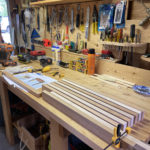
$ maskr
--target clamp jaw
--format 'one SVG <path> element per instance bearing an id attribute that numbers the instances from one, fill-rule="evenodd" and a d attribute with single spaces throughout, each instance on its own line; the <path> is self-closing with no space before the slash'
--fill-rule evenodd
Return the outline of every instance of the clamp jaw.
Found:
<path id="1" fill-rule="evenodd" d="M 121 133 L 121 126 L 123 125 L 119 124 L 118 126 L 114 128 L 114 136 L 112 138 L 112 142 L 115 148 L 120 148 L 120 142 L 122 137 L 126 134 L 130 134 L 131 132 L 131 128 L 129 127 L 127 127 L 125 132 L 122 134 Z"/>

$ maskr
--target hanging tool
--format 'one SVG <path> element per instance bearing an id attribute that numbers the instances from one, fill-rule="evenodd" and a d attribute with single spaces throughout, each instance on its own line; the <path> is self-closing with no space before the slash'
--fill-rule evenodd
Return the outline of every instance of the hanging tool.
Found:
<path id="1" fill-rule="evenodd" d="M 98 12 L 96 6 L 97 5 L 94 5 L 92 17 L 93 21 L 92 26 L 92 33 L 94 34 L 98 34 Z"/>
<path id="2" fill-rule="evenodd" d="M 51 16 L 51 24 L 52 26 L 56 25 L 56 22 L 57 14 L 56 10 L 53 6 Z"/>
<path id="3" fill-rule="evenodd" d="M 40 36 L 38 32 L 37 32 L 35 28 L 34 28 L 31 34 L 31 39 L 38 38 L 40 38 Z"/>
<path id="4" fill-rule="evenodd" d="M 141 33 L 139 29 L 136 30 L 135 39 L 135 43 L 140 43 L 141 41 Z"/>
<path id="5" fill-rule="evenodd" d="M 63 21 L 64 9 L 65 8 L 60 8 L 59 11 L 59 15 L 58 26 L 60 27 L 62 25 Z"/>
<path id="6" fill-rule="evenodd" d="M 131 42 L 133 43 L 134 42 L 135 34 L 135 24 L 132 24 L 130 27 L 130 34 Z"/>
<path id="7" fill-rule="evenodd" d="M 126 48 L 128 49 L 125 53 L 126 57 L 125 64 L 128 65 L 128 63 L 129 51 L 130 47 Z M 127 34 L 126 38 L 126 42 L 129 43 L 129 38 Z"/>
<path id="8" fill-rule="evenodd" d="M 21 13 L 21 22 L 22 36 L 23 40 L 25 44 L 25 48 L 26 48 L 28 44 L 27 41 L 27 36 L 25 30 L 25 23 L 24 10 L 22 10 Z"/>
<path id="9" fill-rule="evenodd" d="M 110 40 L 112 43 L 114 36 L 114 25 L 111 29 L 111 35 Z"/>
<path id="10" fill-rule="evenodd" d="M 52 46 L 52 42 L 51 41 L 47 39 L 43 39 L 43 45 L 46 47 L 51 47 Z"/>
<path id="11" fill-rule="evenodd" d="M 78 33 L 77 34 L 76 41 L 76 45 L 75 48 L 77 52 L 78 50 L 78 43 L 80 34 Z"/>
<path id="12" fill-rule="evenodd" d="M 77 11 L 76 22 L 76 27 L 79 28 L 80 26 L 80 5 L 78 3 L 77 7 Z"/>
<path id="13" fill-rule="evenodd" d="M 145 16 L 147 17 L 143 19 L 139 24 L 140 26 L 144 26 L 150 19 L 150 8 L 149 8 L 144 4 L 143 0 L 141 0 L 142 3 L 144 7 L 145 8 L 148 15 L 149 16 Z"/>
<path id="14" fill-rule="evenodd" d="M 86 22 L 85 31 L 85 37 L 88 41 L 89 36 L 89 32 L 90 20 L 90 7 L 88 5 L 87 10 Z"/>
<path id="15" fill-rule="evenodd" d="M 40 15 L 39 14 L 40 8 L 37 8 L 37 29 L 40 30 Z"/>
<path id="16" fill-rule="evenodd" d="M 49 13 L 48 6 L 46 7 L 47 19 L 47 32 L 50 32 L 50 22 Z"/>
<path id="17" fill-rule="evenodd" d="M 80 30 L 82 32 L 84 32 L 84 8 L 82 8 L 81 13 L 81 17 Z"/>
<path id="18" fill-rule="evenodd" d="M 85 42 L 85 49 L 82 50 L 82 54 L 87 55 L 88 55 L 89 51 L 87 48 L 87 42 Z"/>
<path id="19" fill-rule="evenodd" d="M 133 43 L 134 42 L 135 34 L 135 24 L 132 24 L 130 27 L 130 34 L 131 42 Z M 131 47 L 131 63 L 133 66 L 133 47 Z"/>
<path id="20" fill-rule="evenodd" d="M 70 32 L 73 33 L 75 29 L 74 26 L 74 9 L 72 7 L 71 12 L 71 25 Z"/>
<path id="21" fill-rule="evenodd" d="M 61 36 L 59 31 L 58 28 L 58 18 L 56 16 L 56 40 L 58 43 L 61 39 Z"/>
<path id="22" fill-rule="evenodd" d="M 101 31 L 100 38 L 100 40 L 104 41 L 106 39 L 106 35 L 105 31 Z"/>
<path id="23" fill-rule="evenodd" d="M 103 149 L 106 150 L 111 146 L 114 145 L 115 148 L 120 148 L 120 142 L 122 138 L 126 135 L 131 133 L 131 128 L 129 127 L 127 127 L 125 132 L 121 134 L 121 126 L 123 125 L 119 124 L 118 126 L 114 128 L 114 136 L 112 138 L 112 142 L 105 148 Z"/>
<path id="24" fill-rule="evenodd" d="M 65 10 L 65 21 L 66 29 L 65 42 L 69 43 L 69 22 L 68 17 L 69 19 L 68 14 L 68 7 L 66 7 Z"/>

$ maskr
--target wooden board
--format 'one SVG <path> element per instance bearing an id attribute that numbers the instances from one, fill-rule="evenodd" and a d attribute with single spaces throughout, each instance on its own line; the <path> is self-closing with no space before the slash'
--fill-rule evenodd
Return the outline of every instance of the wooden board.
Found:
<path id="1" fill-rule="evenodd" d="M 42 95 L 44 99 L 45 100 L 52 105 L 63 112 L 64 113 L 71 117 L 82 125 L 87 126 L 87 122 L 89 122 L 88 125 L 88 129 L 101 138 L 100 134 L 96 131 L 95 133 L 95 128 L 99 128 L 94 126 L 96 122 L 99 126 L 99 122 L 111 130 L 112 126 L 116 126 L 119 124 L 123 125 L 122 126 L 122 130 L 125 131 L 126 126 L 132 126 L 143 119 L 143 112 L 140 111 L 136 109 L 120 103 L 112 99 L 103 96 L 90 90 L 80 86 L 72 82 L 65 80 L 61 80 L 63 81 L 52 83 L 53 84 L 44 85 L 43 88 L 44 91 Z M 114 115 L 114 112 L 120 114 L 120 116 L 116 115 Z M 108 103 L 105 101 L 111 102 L 113 104 Z M 94 119 L 93 122 L 92 124 L 92 119 Z M 124 115 L 123 118 L 121 115 Z M 89 116 L 90 117 L 85 117 L 85 116 Z"/>
<path id="2" fill-rule="evenodd" d="M 5 71 L 4 70 L 3 75 L 4 75 L 9 78 L 9 79 L 13 81 L 17 84 L 19 85 L 32 94 L 37 97 L 40 97 L 42 93 L 42 88 L 38 89 L 37 90 L 33 88 L 30 86 L 29 86 L 20 80 L 15 77 L 11 74 Z"/>
<path id="3" fill-rule="evenodd" d="M 44 93 L 43 91 L 44 100 L 45 100 L 52 105 L 58 109 L 59 109 L 64 113 L 71 117 L 75 120 L 80 120 L 80 124 L 87 127 L 87 129 L 88 129 L 98 136 L 98 137 L 102 138 L 99 134 L 92 129 L 93 125 L 92 124 L 88 125 L 90 124 L 87 125 L 87 120 L 83 120 L 88 117 L 86 117 L 84 116 L 88 116 L 87 115 L 85 111 L 81 114 L 85 117 L 79 119 L 77 114 L 80 114 L 81 112 L 76 110 L 78 107 L 79 106 L 86 109 L 87 111 L 91 111 L 92 113 L 96 115 L 96 110 L 95 111 L 95 112 L 88 108 L 83 105 L 85 103 L 81 102 L 82 98 L 75 98 L 75 96 L 72 96 L 73 94 L 72 95 L 68 94 L 70 92 L 64 92 L 67 88 L 68 87 L 63 88 L 63 90 L 60 89 L 62 89 L 61 86 L 57 83 L 62 83 L 66 85 L 73 84 L 72 88 L 76 86 L 76 84 L 69 81 L 66 84 L 67 80 L 62 80 L 62 81 L 54 83 L 48 85 L 44 85 L 43 87 Z M 145 138 L 146 138 L 147 134 L 143 131 L 143 135 L 140 131 L 139 135 L 135 129 L 133 129 L 133 133 L 138 136 L 141 135 L 141 137 L 139 137 L 141 140 Z M 81 92 L 85 93 L 88 95 L 90 94 L 91 97 L 92 93 L 91 95 L 92 92 L 88 89 L 87 90 L 87 91 L 83 91 L 84 87 L 80 89 L 79 88 L 81 86 L 78 86 L 78 92 L 79 91 L 81 90 Z M 130 135 L 126 137 L 128 138 L 130 142 L 128 144 L 132 141 L 137 142 L 136 136 L 130 136 Z M 74 108 L 72 104 L 67 102 L 67 99 L 77 105 Z M 141 142 L 141 147 L 137 147 L 135 148 L 139 150 L 142 148 L 143 144 Z M 111 126 L 106 123 L 106 125 L 108 128 L 111 127 Z M 73 109 L 73 114 L 72 111 L 67 109 L 68 107 L 71 109 Z M 133 109 L 136 113 L 138 110 L 137 110 L 133 108 Z M 145 144 L 145 149 L 149 149 L 148 148 Z M 105 131 L 109 132 L 113 132 L 112 131 L 108 131 L 108 129 Z M 91 120 L 91 118 L 90 116 L 88 119 Z M 103 139 L 105 142 L 106 138 L 105 140 L 103 136 Z M 100 117 L 100 115 L 98 115 L 96 116 Z M 142 117 L 142 113 L 141 111 L 141 115 Z M 96 121 L 93 122 L 97 122 L 97 119 Z M 94 118 L 92 118 L 92 119 L 96 119 Z M 83 122 L 81 121 L 82 119 L 83 121 Z M 116 123 L 114 122 L 113 122 L 114 124 Z M 108 135 L 107 139 L 109 137 Z M 103 119 L 105 118 L 104 116 Z M 74 90 L 73 92 L 75 92 Z M 87 92 L 88 91 L 88 93 L 85 92 Z M 99 131 L 98 129 L 97 131 Z M 100 125 L 101 127 L 101 124 Z M 138 124 L 137 125 L 138 127 Z"/>
<path id="4" fill-rule="evenodd" d="M 82 126 L 86 126 L 87 129 L 103 140 L 107 142 L 109 142 L 111 140 L 111 136 L 113 136 L 109 133 L 112 132 L 113 134 L 113 126 L 105 121 L 95 116 L 91 113 L 87 112 L 89 111 L 84 110 L 80 107 L 71 103 L 68 103 L 67 99 L 66 99 L 62 97 L 60 99 L 60 96 L 54 92 L 51 92 L 43 91 L 43 96 L 44 100 L 50 104 L 55 107 L 59 110 L 66 114 L 74 120 L 77 121 L 78 119 L 78 123 L 82 125 Z M 103 124 L 101 123 L 105 123 L 105 128 L 103 128 Z M 105 137 L 102 136 L 105 134 Z M 105 130 L 106 127 L 106 132 Z M 68 115 L 69 114 L 71 115 Z M 79 115 L 80 114 L 82 115 Z"/>
<path id="5" fill-rule="evenodd" d="M 97 62 L 96 71 L 97 74 L 107 74 L 124 80 L 135 83 L 136 84 L 148 86 L 150 86 L 150 81 L 149 77 L 150 75 L 150 71 L 148 70 L 146 70 L 134 67 L 124 65 L 120 64 L 112 63 L 108 61 L 102 60 L 101 60 Z"/>
<path id="6" fill-rule="evenodd" d="M 46 5 L 54 5 L 63 4 L 67 4 L 70 3 L 68 4 L 72 3 L 70 4 L 75 3 L 80 3 L 80 2 L 84 3 L 88 2 L 92 2 L 93 0 L 42 0 L 44 1 L 34 2 L 30 3 L 31 6 L 35 6 Z M 100 0 L 94 0 L 96 1 L 102 1 Z"/>

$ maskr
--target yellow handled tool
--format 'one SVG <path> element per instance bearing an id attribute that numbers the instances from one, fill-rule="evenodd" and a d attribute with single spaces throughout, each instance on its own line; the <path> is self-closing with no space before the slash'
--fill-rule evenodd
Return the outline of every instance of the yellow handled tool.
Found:
<path id="1" fill-rule="evenodd" d="M 35 72 L 41 71 L 43 73 L 50 71 L 52 69 L 59 69 L 57 68 L 52 68 L 49 66 L 47 66 L 41 69 L 28 69 L 28 72 L 32 73 Z"/>
<path id="2" fill-rule="evenodd" d="M 131 128 L 129 127 L 127 127 L 125 132 L 122 134 L 121 133 L 121 129 L 122 125 L 120 123 L 118 126 L 114 128 L 114 136 L 112 138 L 112 142 L 103 150 L 107 150 L 110 146 L 114 145 L 115 148 L 120 148 L 120 142 L 122 137 L 126 134 L 130 134 L 131 132 Z"/>
<path id="3" fill-rule="evenodd" d="M 93 35 L 94 34 L 98 34 L 98 12 L 96 6 L 97 5 L 94 5 L 92 19 L 93 17 L 92 30 Z"/>

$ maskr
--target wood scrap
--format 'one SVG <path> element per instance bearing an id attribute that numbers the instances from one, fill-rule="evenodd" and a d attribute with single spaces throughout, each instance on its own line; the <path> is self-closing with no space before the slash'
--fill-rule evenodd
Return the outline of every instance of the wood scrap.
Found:
<path id="1" fill-rule="evenodd" d="M 135 84 L 127 81 L 116 78 L 105 74 L 100 75 L 96 74 L 92 76 L 91 77 L 104 82 L 111 85 L 118 87 L 132 88 Z"/>

